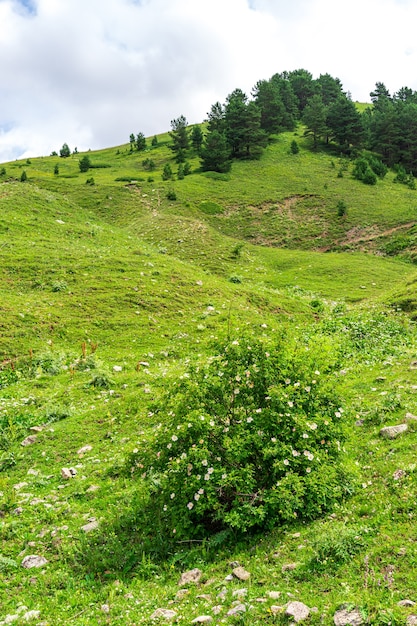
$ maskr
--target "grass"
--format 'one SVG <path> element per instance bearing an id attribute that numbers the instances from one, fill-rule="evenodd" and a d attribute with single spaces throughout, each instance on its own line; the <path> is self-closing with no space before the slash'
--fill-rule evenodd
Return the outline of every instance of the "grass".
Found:
<path id="1" fill-rule="evenodd" d="M 335 610 L 344 603 L 359 607 L 370 624 L 404 624 L 411 609 L 397 606 L 400 599 L 415 599 L 415 423 L 400 439 L 384 440 L 378 435 L 380 427 L 404 421 L 406 413 L 417 413 L 416 335 L 414 325 L 416 269 L 412 262 L 415 192 L 393 182 L 393 173 L 371 188 L 351 179 L 348 168 L 339 179 L 340 158 L 329 152 L 312 153 L 300 130 L 296 136 L 302 152 L 295 156 L 288 153 L 294 134 L 284 134 L 271 143 L 259 161 L 235 163 L 227 176 L 201 174 L 197 157 L 189 158 L 194 172 L 183 180 L 161 181 L 162 166 L 173 156 L 163 135 L 157 148 L 130 153 L 128 145 L 88 153 L 93 164 L 105 166 L 80 174 L 77 155 L 66 159 L 47 157 L 5 164 L 6 174 L 0 187 L 0 598 L 0 621 L 16 613 L 20 604 L 40 612 L 39 620 L 49 624 L 151 624 L 150 616 L 159 606 L 176 610 L 176 623 L 186 624 L 220 604 L 225 623 L 288 624 L 282 613 L 274 615 L 270 606 L 297 599 L 319 610 L 310 616 L 308 624 L 332 624 Z M 260 537 L 216 536 L 210 541 L 177 545 L 144 534 L 141 484 L 125 473 L 125 462 L 141 435 L 156 425 L 152 408 L 170 384 L 185 372 L 190 362 L 211 355 L 213 338 L 238 337 L 247 329 L 270 338 L 282 327 L 301 345 L 315 340 L 332 356 L 332 383 L 342 397 L 349 416 L 345 466 L 354 478 L 352 494 L 330 514 L 307 524 L 297 521 Z M 181 600 L 176 597 L 180 572 L 195 567 L 203 570 L 202 582 Z M 224 617 L 236 598 L 232 592 L 245 587 L 247 613 L 239 618 Z M 225 582 L 234 561 L 243 565 L 252 573 L 249 582 Z M 23 570 L 21 560 L 27 554 L 43 554 L 49 562 L 42 570 Z M 60 473 L 63 467 L 75 467 L 77 476 L 66 481 Z M 141 166 L 145 157 L 154 159 L 156 170 L 150 173 Z M 87 534 L 81 528 L 95 517 L 99 527 Z M 348 212 L 342 219 L 337 214 L 337 201 L 344 200 Z M 20 445 L 30 433 L 38 437 L 31 446 Z M 168 201 L 166 192 L 174 188 L 178 201 Z M 282 592 L 278 601 L 267 597 L 269 591 Z M 23 168 L 28 173 L 27 183 L 18 183 Z M 398 234 L 406 236 L 406 246 L 398 246 Z M 84 184 L 93 175 L 95 185 Z"/>

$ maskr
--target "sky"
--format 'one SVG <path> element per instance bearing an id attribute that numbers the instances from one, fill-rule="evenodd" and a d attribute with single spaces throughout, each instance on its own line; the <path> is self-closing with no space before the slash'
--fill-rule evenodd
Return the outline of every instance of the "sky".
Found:
<path id="1" fill-rule="evenodd" d="M 215 101 L 223 102 L 234 89 L 239 88 L 249 95 L 256 82 L 278 73 L 302 68 L 311 72 L 315 79 L 326 72 L 338 78 L 355 101 L 367 102 L 376 82 L 383 82 L 392 94 L 405 85 L 417 91 L 417 39 L 414 32 L 417 19 L 417 0 L 226 0 L 0 0 L 0 162 L 49 154 L 60 149 L 64 142 L 80 151 L 120 145 L 128 142 L 130 134 L 142 132 L 148 137 L 170 130 L 170 121 L 184 114 L 189 124 L 202 122 Z"/>

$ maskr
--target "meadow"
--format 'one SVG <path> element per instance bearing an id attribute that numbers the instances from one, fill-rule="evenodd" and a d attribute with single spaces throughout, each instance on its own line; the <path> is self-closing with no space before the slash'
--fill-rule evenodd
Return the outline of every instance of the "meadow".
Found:
<path id="1" fill-rule="evenodd" d="M 190 623 L 200 616 L 212 617 L 212 623 L 249 624 L 289 624 L 288 603 L 298 601 L 312 609 L 305 624 L 333 624 L 335 614 L 343 608 L 365 624 L 413 624 L 417 552 L 415 543 L 417 368 L 415 239 L 417 192 L 394 182 L 393 171 L 371 188 L 352 178 L 352 163 L 329 150 L 313 153 L 301 130 L 274 137 L 259 160 L 235 162 L 229 174 L 201 172 L 197 155 L 190 155 L 191 173 L 183 179 L 162 180 L 163 167 L 168 160 L 176 172 L 167 134 L 158 137 L 158 145 L 139 153 L 124 145 L 62 158 L 51 156 L 5 163 L 0 186 L 0 623 L 59 625 Z M 221 345 L 253 341 L 274 345 L 283 336 L 303 377 L 311 376 L 310 361 L 339 399 L 343 410 L 343 447 L 340 451 L 345 484 L 343 497 L 334 502 L 324 480 L 322 513 L 307 519 L 287 519 L 263 531 L 228 529 L 182 539 L 163 535 L 134 459 L 143 442 L 151 441 L 167 396 L 197 368 L 209 367 Z M 393 440 L 380 436 L 381 427 L 407 423 L 408 430 Z M 202 573 L 197 583 L 178 585 L 181 574 L 197 567 Z M 39 566 L 28 569 L 21 564 L 30 554 L 44 557 Z M 81 174 L 79 159 L 88 154 L 93 166 Z M 240 565 L 250 576 L 243 580 L 231 572 Z M 294 136 L 301 147 L 298 155 L 289 150 Z M 143 165 L 147 157 L 156 163 L 153 172 Z M 347 210 L 340 216 L 340 201 Z"/>

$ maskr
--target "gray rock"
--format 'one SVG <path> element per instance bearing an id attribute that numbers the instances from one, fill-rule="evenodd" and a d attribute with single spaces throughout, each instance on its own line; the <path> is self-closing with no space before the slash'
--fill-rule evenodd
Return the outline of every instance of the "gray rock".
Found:
<path id="1" fill-rule="evenodd" d="M 392 439 L 396 438 L 397 437 L 408 430 L 408 425 L 406 424 L 397 424 L 399 425 L 385 427 L 380 430 L 380 434 L 383 438 Z"/>
<path id="2" fill-rule="evenodd" d="M 281 596 L 281 592 L 277 591 L 270 591 L 266 593 L 267 597 L 273 600 L 277 600 Z"/>
<path id="3" fill-rule="evenodd" d="M 417 624 L 417 615 L 412 614 L 414 615 L 410 615 L 407 617 L 406 624 L 408 626 L 416 626 Z"/>
<path id="4" fill-rule="evenodd" d="M 244 569 L 245 568 L 239 566 L 239 567 L 234 568 L 232 572 L 234 576 L 240 580 L 245 581 L 249 580 L 250 576 L 250 573 Z"/>
<path id="5" fill-rule="evenodd" d="M 179 586 L 182 586 L 194 583 L 195 584 L 197 584 L 200 580 L 202 575 L 202 571 L 198 568 L 194 568 L 194 569 L 187 571 L 182 574 L 178 583 Z"/>
<path id="6" fill-rule="evenodd" d="M 297 563 L 287 563 L 282 566 L 282 572 L 291 571 L 295 570 L 297 566 Z"/>
<path id="7" fill-rule="evenodd" d="M 27 555 L 22 561 L 21 565 L 26 569 L 42 567 L 43 566 L 48 562 L 43 556 L 35 555 Z"/>
<path id="8" fill-rule="evenodd" d="M 150 617 L 150 619 L 160 619 L 160 618 L 164 619 L 168 621 L 172 620 L 176 617 L 177 613 L 174 611 L 169 609 L 159 608 L 154 611 L 154 612 Z"/>
<path id="9" fill-rule="evenodd" d="M 190 623 L 194 624 L 203 623 L 211 623 L 213 620 L 214 619 L 210 616 L 206 615 L 202 615 L 197 617 Z"/>
<path id="10" fill-rule="evenodd" d="M 30 435 L 24 439 L 21 443 L 22 446 L 26 447 L 33 444 L 37 441 L 37 436 L 35 435 Z"/>
<path id="11" fill-rule="evenodd" d="M 93 520 L 86 524 L 81 527 L 82 530 L 86 533 L 90 532 L 98 528 L 99 524 L 98 524 L 97 520 Z"/>
<path id="12" fill-rule="evenodd" d="M 220 614 L 222 610 L 222 606 L 220 605 L 216 605 L 212 607 L 212 611 L 214 615 L 216 615 Z"/>
<path id="13" fill-rule="evenodd" d="M 246 612 L 246 608 L 244 604 L 238 604 L 232 608 L 228 611 L 226 615 L 229 616 L 231 616 Z"/>
<path id="14" fill-rule="evenodd" d="M 284 606 L 276 605 L 271 605 L 270 610 L 273 615 L 276 615 L 284 611 Z"/>
<path id="15" fill-rule="evenodd" d="M 78 450 L 77 453 L 78 455 L 82 455 L 86 453 L 87 452 L 92 450 L 92 446 L 88 444 Z"/>
<path id="16" fill-rule="evenodd" d="M 23 616 L 23 620 L 27 622 L 29 622 L 33 620 L 37 620 L 38 619 L 40 615 L 40 611 L 38 610 L 29 610 L 31 611 L 27 611 Z"/>
<path id="17" fill-rule="evenodd" d="M 74 468 L 67 468 L 65 467 L 61 469 L 61 477 L 65 479 L 70 479 L 76 475 L 77 474 L 77 470 Z"/>
<path id="18" fill-rule="evenodd" d="M 101 607 L 101 611 L 107 614 L 110 612 L 110 608 L 108 604 L 102 604 Z"/>
<path id="19" fill-rule="evenodd" d="M 310 613 L 310 609 L 306 605 L 301 602 L 297 601 L 291 601 L 287 606 L 285 613 L 288 616 L 292 617 L 296 623 L 298 623 L 304 620 L 308 617 Z"/>
<path id="20" fill-rule="evenodd" d="M 345 609 L 341 609 L 336 612 L 333 619 L 335 626 L 361 626 L 364 622 L 361 614 L 357 608 L 351 610 Z"/>
<path id="21" fill-rule="evenodd" d="M 237 589 L 233 591 L 232 595 L 233 597 L 242 598 L 247 595 L 248 591 L 246 588 L 241 588 L 243 589 Z"/>
<path id="22" fill-rule="evenodd" d="M 187 589 L 179 589 L 175 596 L 175 600 L 177 601 L 181 601 L 185 596 L 189 594 L 189 590 Z"/>
<path id="23" fill-rule="evenodd" d="M 417 420 L 417 416 L 409 412 L 407 412 L 405 416 L 406 421 L 415 421 Z"/>
<path id="24" fill-rule="evenodd" d="M 405 599 L 398 602 L 397 605 L 401 607 L 411 607 L 415 605 L 416 604 L 414 601 L 407 599 Z"/>

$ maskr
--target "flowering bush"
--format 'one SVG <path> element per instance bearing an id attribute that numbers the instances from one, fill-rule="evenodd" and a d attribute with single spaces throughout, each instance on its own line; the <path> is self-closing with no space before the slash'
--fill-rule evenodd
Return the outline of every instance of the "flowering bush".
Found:
<path id="1" fill-rule="evenodd" d="M 311 350 L 296 348 L 289 350 L 283 339 L 273 345 L 254 339 L 243 338 L 220 347 L 218 354 L 202 366 L 195 366 L 173 385 L 162 404 L 156 409 L 162 420 L 150 438 L 140 441 L 130 460 L 132 472 L 139 472 L 153 492 L 152 501 L 158 519 L 178 537 L 203 536 L 227 527 L 246 532 L 252 528 L 265 528 L 297 518 L 311 518 L 320 514 L 342 496 L 345 482 L 341 468 L 341 454 L 344 435 L 344 412 L 329 384 L 325 382 L 317 369 L 317 358 Z"/>

